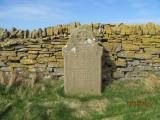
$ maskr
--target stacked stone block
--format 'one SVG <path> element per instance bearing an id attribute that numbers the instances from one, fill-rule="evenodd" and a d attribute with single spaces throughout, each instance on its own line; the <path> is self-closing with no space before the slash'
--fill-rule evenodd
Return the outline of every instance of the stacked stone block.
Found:
<path id="1" fill-rule="evenodd" d="M 135 79 L 133 80 L 142 79 L 146 76 L 148 72 L 152 72 L 160 75 L 160 26 L 153 23 L 149 23 L 147 24 L 133 24 L 129 25 L 125 24 L 97 24 L 83 25 L 90 27 L 94 32 L 98 39 L 104 47 L 106 51 L 106 61 L 103 68 L 104 69 L 112 71 L 109 78 L 116 79 Z M 31 31 L 27 30 L 19 30 L 15 28 L 9 31 L 9 30 L 1 28 L 0 31 L 0 71 L 7 72 L 20 70 L 19 71 L 27 70 L 32 71 L 36 70 L 42 72 L 46 71 L 51 73 L 56 76 L 63 76 L 63 60 L 62 49 L 66 44 L 72 30 L 81 25 L 77 22 L 71 24 L 55 26 Z"/>

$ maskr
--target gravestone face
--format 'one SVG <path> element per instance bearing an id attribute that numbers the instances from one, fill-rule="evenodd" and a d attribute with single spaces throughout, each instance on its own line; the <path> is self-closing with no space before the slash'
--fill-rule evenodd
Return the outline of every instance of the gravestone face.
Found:
<path id="1" fill-rule="evenodd" d="M 72 32 L 69 40 L 67 44 L 63 49 L 64 59 L 64 89 L 66 94 L 84 94 L 97 95 L 101 94 L 101 68 L 102 70 L 101 64 L 102 54 L 103 48 L 96 43 L 95 38 L 91 30 L 86 28 L 80 27 L 79 27 Z"/>

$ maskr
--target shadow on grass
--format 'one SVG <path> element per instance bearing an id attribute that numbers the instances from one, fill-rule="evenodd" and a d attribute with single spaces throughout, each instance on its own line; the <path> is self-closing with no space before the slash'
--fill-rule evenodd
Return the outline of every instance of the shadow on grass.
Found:
<path id="1" fill-rule="evenodd" d="M 70 114 L 75 110 L 70 108 L 69 108 L 64 105 L 63 103 L 59 103 L 55 108 L 53 111 L 55 114 L 55 116 L 56 120 L 79 120 L 81 119 L 77 119 Z"/>
<path id="2" fill-rule="evenodd" d="M 0 110 L 0 119 L 4 119 L 3 118 L 7 113 L 11 111 L 12 107 L 12 103 L 10 103 L 6 105 L 3 109 L 4 110 Z"/>

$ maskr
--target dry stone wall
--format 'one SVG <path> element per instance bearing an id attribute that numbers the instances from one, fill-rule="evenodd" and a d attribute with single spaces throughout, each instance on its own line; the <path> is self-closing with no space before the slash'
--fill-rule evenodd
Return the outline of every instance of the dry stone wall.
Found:
<path id="1" fill-rule="evenodd" d="M 148 72 L 152 72 L 158 75 L 160 74 L 160 26 L 153 23 L 146 24 L 134 24 L 130 25 L 124 24 L 95 24 L 83 25 L 83 26 L 91 28 L 94 32 L 97 38 L 97 39 L 104 48 L 103 71 L 103 78 L 107 80 L 108 79 L 131 79 L 136 80 L 141 79 L 146 76 Z M 6 72 L 27 70 L 28 71 L 39 71 L 43 73 L 47 72 L 56 77 L 63 77 L 63 62 L 62 49 L 66 44 L 72 30 L 80 26 L 79 22 L 72 23 L 74 24 L 60 25 L 31 31 L 27 30 L 19 30 L 15 28 L 11 30 L 4 29 L 0 28 L 0 71 Z"/>

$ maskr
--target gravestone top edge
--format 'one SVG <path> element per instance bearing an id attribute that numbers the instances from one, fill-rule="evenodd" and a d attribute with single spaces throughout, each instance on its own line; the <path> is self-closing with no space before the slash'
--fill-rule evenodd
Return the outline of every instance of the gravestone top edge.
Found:
<path id="1" fill-rule="evenodd" d="M 81 26 L 79 27 L 74 30 L 73 31 L 70 36 L 70 38 L 68 42 L 69 43 L 74 45 L 79 44 L 92 44 L 96 42 L 96 40 L 93 32 L 92 29 Z"/>
<path id="2" fill-rule="evenodd" d="M 87 28 L 83 26 L 81 26 L 72 31 L 71 35 L 70 36 L 69 40 L 62 50 L 65 55 L 65 53 L 69 53 L 71 52 L 75 53 L 79 50 L 84 50 L 85 48 L 89 48 L 102 51 L 102 47 L 100 46 L 99 46 L 98 42 L 97 42 L 94 34 L 91 28 Z"/>

